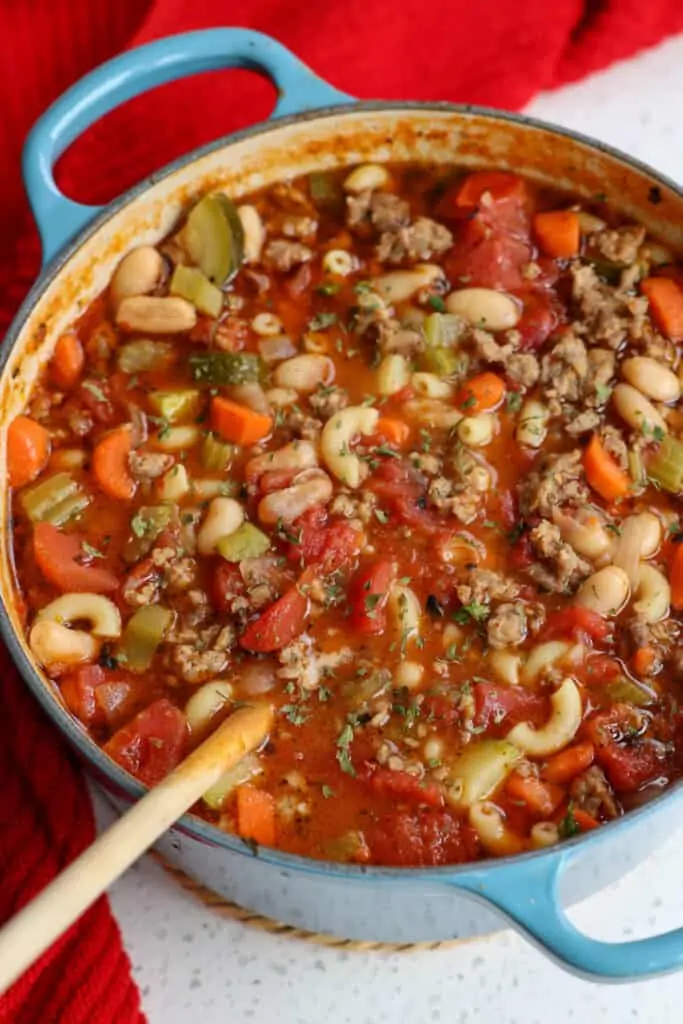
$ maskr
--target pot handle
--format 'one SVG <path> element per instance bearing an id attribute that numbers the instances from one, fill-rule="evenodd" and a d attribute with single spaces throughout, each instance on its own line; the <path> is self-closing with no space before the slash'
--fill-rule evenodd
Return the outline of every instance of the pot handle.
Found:
<path id="1" fill-rule="evenodd" d="M 29 200 L 39 231 L 43 248 L 43 264 L 47 263 L 65 244 L 91 221 L 104 208 L 76 203 L 62 194 L 55 182 L 52 170 L 57 159 L 74 140 L 105 114 L 130 99 L 159 85 L 200 72 L 231 68 L 243 68 L 260 72 L 272 80 L 278 91 L 278 99 L 272 115 L 276 118 L 354 100 L 321 79 L 279 42 L 262 33 L 241 28 L 219 28 L 186 33 L 164 38 L 124 53 L 105 63 L 82 78 L 58 98 L 35 124 L 28 136 L 23 151 L 23 176 Z"/>
<path id="2" fill-rule="evenodd" d="M 567 916 L 560 902 L 559 884 L 563 871 L 569 862 L 570 850 L 553 855 L 533 856 L 507 865 L 505 869 L 491 873 L 483 871 L 452 878 L 452 883 L 484 902 L 491 904 L 545 952 L 575 974 L 596 981 L 628 981 L 671 972 L 683 967 L 683 928 L 639 940 L 611 943 L 590 938 L 577 929 Z"/>

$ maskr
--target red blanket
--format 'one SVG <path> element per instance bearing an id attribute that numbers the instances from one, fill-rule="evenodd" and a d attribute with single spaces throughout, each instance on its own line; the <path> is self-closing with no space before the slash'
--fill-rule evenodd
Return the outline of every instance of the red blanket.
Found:
<path id="1" fill-rule="evenodd" d="M 117 4 L 82 0 L 33 0 L 22 3 L 0 0 L 0 137 L 3 149 L 0 177 L 0 331 L 7 325 L 39 266 L 38 245 L 22 191 L 19 170 L 20 149 L 27 130 L 50 101 L 87 70 L 121 50 L 169 33 L 236 22 L 275 35 L 336 86 L 360 97 L 452 100 L 519 109 L 537 92 L 578 78 L 683 29 L 682 0 L 481 0 L 402 1 L 398 6 L 385 0 L 320 0 L 315 4 L 279 4 L 271 0 L 245 0 L 239 7 L 217 0 L 118 0 Z M 93 838 L 92 813 L 78 766 L 29 698 L 5 654 L 0 688 L 3 710 L 0 721 L 0 919 L 5 920 L 36 893 Z M 58 178 L 68 194 L 87 202 L 104 201 L 174 157 L 210 139 L 266 116 L 273 101 L 272 89 L 259 78 L 241 71 L 206 75 L 170 86 L 129 104 L 93 128 L 62 160 Z M 0 1020 L 20 1024 L 125 1024 L 142 1020 L 139 999 L 116 925 L 103 898 L 0 1002 Z"/>

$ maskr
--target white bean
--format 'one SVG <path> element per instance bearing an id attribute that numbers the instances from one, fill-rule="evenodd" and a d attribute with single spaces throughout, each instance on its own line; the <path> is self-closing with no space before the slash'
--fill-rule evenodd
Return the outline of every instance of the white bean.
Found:
<path id="1" fill-rule="evenodd" d="M 405 687 L 408 689 L 413 689 L 419 686 L 422 680 L 424 673 L 424 666 L 419 662 L 406 660 L 399 662 L 394 673 L 394 683 L 397 688 Z"/>
<path id="2" fill-rule="evenodd" d="M 244 259 L 246 263 L 258 263 L 260 258 L 266 235 L 265 227 L 257 209 L 251 205 L 245 204 L 237 207 L 237 214 L 242 225 L 244 240 L 243 245 Z"/>
<path id="3" fill-rule="evenodd" d="M 634 613 L 648 623 L 657 623 L 668 615 L 671 597 L 671 589 L 668 581 L 662 572 L 646 562 L 640 565 L 638 584 L 634 594 L 635 600 L 633 606 Z"/>
<path id="4" fill-rule="evenodd" d="M 254 482 L 267 472 L 277 470 L 302 470 L 319 466 L 316 446 L 311 441 L 301 440 L 291 442 L 272 452 L 265 452 L 250 459 L 245 468 L 245 477 L 250 484 Z"/>
<path id="5" fill-rule="evenodd" d="M 296 356 L 279 364 L 272 375 L 275 385 L 282 388 L 291 388 L 304 393 L 310 393 L 320 386 L 328 386 L 334 378 L 335 370 L 333 361 L 327 356 L 319 354 L 306 354 Z"/>
<path id="6" fill-rule="evenodd" d="M 458 438 L 469 447 L 479 448 L 488 446 L 493 440 L 497 421 L 494 415 L 483 413 L 477 416 L 463 418 L 457 425 Z"/>
<path id="7" fill-rule="evenodd" d="M 576 517 L 562 512 L 555 508 L 552 515 L 553 521 L 559 528 L 562 538 L 580 555 L 592 561 L 596 561 L 605 557 L 612 550 L 614 538 L 609 534 L 600 516 L 595 513 L 585 510 L 580 510 L 576 513 Z"/>
<path id="8" fill-rule="evenodd" d="M 241 505 L 234 499 L 226 497 L 215 497 L 208 508 L 204 521 L 197 535 L 197 547 L 200 555 L 209 555 L 213 553 L 219 540 L 234 533 L 242 524 L 244 520 L 244 511 Z"/>
<path id="9" fill-rule="evenodd" d="M 259 337 L 274 337 L 283 332 L 284 328 L 281 318 L 272 313 L 264 312 L 256 315 L 251 322 L 251 328 Z"/>
<path id="10" fill-rule="evenodd" d="M 408 586 L 401 584 L 394 584 L 390 590 L 387 604 L 387 608 L 396 629 L 402 638 L 406 639 L 413 638 L 419 635 L 422 616 L 422 610 L 420 602 L 414 591 Z"/>
<path id="11" fill-rule="evenodd" d="M 323 460 L 333 474 L 348 487 L 355 488 L 359 486 L 362 480 L 364 467 L 356 454 L 352 452 L 350 446 L 358 436 L 372 434 L 375 430 L 380 415 L 376 409 L 365 406 L 350 406 L 333 415 L 324 426 L 321 437 L 320 449 Z"/>
<path id="12" fill-rule="evenodd" d="M 377 164 L 364 164 L 355 168 L 345 179 L 343 184 L 344 190 L 353 194 L 358 194 L 365 191 L 372 191 L 384 187 L 389 181 L 389 173 L 384 166 Z"/>
<path id="13" fill-rule="evenodd" d="M 386 303 L 406 302 L 418 292 L 444 276 L 442 268 L 435 264 L 416 264 L 413 269 L 392 271 L 372 280 L 373 288 Z"/>
<path id="14" fill-rule="evenodd" d="M 267 525 L 274 525 L 279 522 L 290 523 L 297 519 L 307 511 L 319 505 L 326 504 L 332 496 L 333 487 L 331 479 L 322 469 L 310 469 L 298 474 L 290 486 L 278 491 L 271 492 L 261 499 L 258 506 L 258 515 L 261 522 Z"/>
<path id="15" fill-rule="evenodd" d="M 191 425 L 184 425 L 180 426 L 165 427 L 155 436 L 151 439 L 154 446 L 163 450 L 172 452 L 191 449 L 199 441 L 201 434 L 199 427 Z"/>
<path id="16" fill-rule="evenodd" d="M 100 647 L 99 641 L 89 633 L 82 630 L 72 630 L 56 622 L 48 620 L 39 620 L 32 626 L 29 636 L 29 645 L 38 662 L 49 672 L 55 672 L 79 664 L 86 664 L 94 662 L 98 656 Z"/>
<path id="17" fill-rule="evenodd" d="M 487 288 L 474 287 L 460 289 L 451 293 L 444 301 L 448 312 L 460 316 L 474 326 L 493 331 L 502 331 L 516 327 L 521 317 L 521 308 L 519 303 L 506 293 Z"/>
<path id="18" fill-rule="evenodd" d="M 113 601 L 102 595 L 84 592 L 71 592 L 58 597 L 38 612 L 37 621 L 51 621 L 68 626 L 76 622 L 88 622 L 90 631 L 94 636 L 111 639 L 121 635 L 121 616 L 117 606 Z"/>
<path id="19" fill-rule="evenodd" d="M 656 429 L 668 432 L 667 424 L 648 399 L 638 390 L 630 384 L 619 383 L 612 392 L 612 400 L 619 416 L 634 430 L 650 434 Z"/>
<path id="20" fill-rule="evenodd" d="M 516 439 L 518 443 L 531 448 L 537 448 L 542 445 L 547 434 L 547 425 L 549 418 L 549 410 L 544 404 L 536 400 L 528 400 L 523 404 L 515 433 Z"/>
<path id="21" fill-rule="evenodd" d="M 191 488 L 190 481 L 186 468 L 183 464 L 177 463 L 162 476 L 157 482 L 156 489 L 158 498 L 163 502 L 167 502 L 176 504 L 189 494 Z"/>
<path id="22" fill-rule="evenodd" d="M 637 356 L 623 360 L 620 367 L 622 375 L 627 382 L 648 398 L 665 403 L 676 402 L 680 398 L 681 386 L 678 378 L 673 371 L 653 358 Z"/>
<path id="23" fill-rule="evenodd" d="M 447 399 L 453 396 L 454 390 L 453 385 L 444 380 L 434 373 L 426 372 L 417 372 L 412 374 L 410 382 L 414 388 L 417 394 L 428 398 L 441 399 Z"/>
<path id="24" fill-rule="evenodd" d="M 223 709 L 233 696 L 233 688 L 230 683 L 220 680 L 213 680 L 204 684 L 197 690 L 192 695 L 185 706 L 185 713 L 191 734 L 195 738 L 206 731 L 215 715 Z"/>
<path id="25" fill-rule="evenodd" d="M 296 403 L 299 393 L 292 389 L 286 388 L 271 388 L 266 393 L 266 398 L 270 405 L 275 408 L 285 408 Z"/>
<path id="26" fill-rule="evenodd" d="M 624 570 L 616 566 L 607 566 L 587 578 L 577 592 L 575 599 L 576 603 L 600 614 L 606 616 L 616 616 L 630 598 L 630 585 L 628 577 Z"/>
<path id="27" fill-rule="evenodd" d="M 353 255 L 346 250 L 338 249 L 327 250 L 322 259 L 322 268 L 325 273 L 341 277 L 345 277 L 352 273 L 356 267 L 356 261 Z"/>
<path id="28" fill-rule="evenodd" d="M 162 277 L 164 266 L 163 256 L 152 246 L 141 246 L 127 253 L 118 265 L 112 277 L 110 285 L 110 294 L 115 307 L 126 297 L 144 295 L 152 291 Z"/>
<path id="29" fill-rule="evenodd" d="M 185 299 L 176 296 L 160 297 L 136 295 L 126 297 L 120 302 L 115 317 L 117 325 L 128 331 L 153 334 L 170 334 L 188 331 L 196 325 L 197 315 L 195 307 Z"/>
<path id="30" fill-rule="evenodd" d="M 378 394 L 382 396 L 390 396 L 400 391 L 410 383 L 410 370 L 408 362 L 404 356 L 395 353 L 384 356 L 377 369 L 376 377 Z"/>
<path id="31" fill-rule="evenodd" d="M 68 449 L 58 449 L 53 452 L 50 459 L 50 467 L 56 470 L 70 470 L 79 469 L 84 466 L 87 460 L 86 452 L 83 449 L 72 448 Z"/>
<path id="32" fill-rule="evenodd" d="M 423 399 L 412 399 L 403 405 L 403 411 L 406 417 L 414 420 L 422 426 L 439 429 L 450 429 L 458 425 L 464 417 L 458 409 L 439 400 L 425 398 Z"/>

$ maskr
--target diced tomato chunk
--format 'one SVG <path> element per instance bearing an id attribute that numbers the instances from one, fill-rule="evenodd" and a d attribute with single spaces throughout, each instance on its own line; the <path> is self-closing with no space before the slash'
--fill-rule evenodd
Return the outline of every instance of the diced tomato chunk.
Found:
<path id="1" fill-rule="evenodd" d="M 531 261 L 532 249 L 529 238 L 512 233 L 499 223 L 492 222 L 490 217 L 479 214 L 473 217 L 460 228 L 456 242 L 445 259 L 446 272 L 455 287 L 482 287 L 515 291 L 523 288 L 526 282 L 521 269 Z"/>
<path id="2" fill-rule="evenodd" d="M 254 653 L 265 653 L 279 650 L 300 635 L 304 628 L 309 607 L 309 600 L 305 592 L 308 579 L 305 572 L 298 583 L 290 589 L 247 626 L 239 641 L 241 648 Z"/>
<path id="3" fill-rule="evenodd" d="M 96 380 L 87 380 L 82 383 L 76 393 L 77 398 L 81 405 L 91 414 L 94 421 L 101 426 L 110 426 L 117 420 L 117 414 L 112 399 L 111 387 L 107 380 L 98 379 Z"/>
<path id="4" fill-rule="evenodd" d="M 352 631 L 370 635 L 382 633 L 386 624 L 385 608 L 390 588 L 395 576 L 395 566 L 391 560 L 384 559 L 371 566 L 360 569 L 352 579 L 349 586 L 348 599 L 350 609 L 349 626 Z"/>
<path id="5" fill-rule="evenodd" d="M 162 698 L 150 705 L 114 734 L 104 746 L 104 750 L 121 766 L 148 786 L 156 785 L 177 766 L 184 755 L 188 733 L 185 715 L 166 698 Z"/>
<path id="6" fill-rule="evenodd" d="M 106 720 L 103 709 L 99 706 L 95 698 L 96 688 L 104 682 L 105 676 L 104 670 L 100 666 L 94 665 L 80 666 L 64 675 L 60 681 L 60 691 L 69 711 L 86 726 L 100 726 L 105 724 Z"/>
<path id="7" fill-rule="evenodd" d="M 288 550 L 289 557 L 305 565 L 318 564 L 324 574 L 332 573 L 351 563 L 358 553 L 360 545 L 359 532 L 347 523 L 341 522 L 327 523 L 327 512 L 321 505 L 305 513 L 292 524 L 291 532 L 297 539 L 296 543 L 291 543 Z"/>
<path id="8" fill-rule="evenodd" d="M 553 613 L 548 616 L 542 636 L 543 640 L 562 639 L 572 639 L 581 640 L 588 638 L 597 642 L 603 642 L 612 634 L 612 626 L 610 622 L 598 613 L 580 606 L 573 606 Z"/>
<path id="9" fill-rule="evenodd" d="M 372 854 L 373 861 L 391 866 L 431 866 L 464 862 L 479 857 L 479 847 L 477 835 L 471 827 L 446 811 L 435 809 L 421 809 L 411 812 L 398 812 L 382 816 L 375 826 L 368 830 L 367 838 Z"/>
<path id="10" fill-rule="evenodd" d="M 473 687 L 475 710 L 474 721 L 475 727 L 488 730 L 504 723 L 506 731 L 519 721 L 528 721 L 539 725 L 547 718 L 548 710 L 547 698 L 521 686 L 513 686 L 483 682 L 476 682 Z"/>
<path id="11" fill-rule="evenodd" d="M 91 562 L 84 545 L 85 537 L 79 534 L 66 534 L 50 523 L 43 522 L 35 524 L 33 546 L 35 561 L 44 577 L 61 591 L 68 592 L 81 592 L 110 593 L 118 589 L 120 582 L 114 573 Z"/>
<path id="12" fill-rule="evenodd" d="M 228 614 L 232 612 L 232 604 L 235 598 L 245 595 L 246 587 L 238 566 L 232 563 L 221 562 L 216 568 L 212 576 L 210 594 L 215 608 L 219 613 Z"/>
<path id="13" fill-rule="evenodd" d="M 565 315 L 554 293 L 543 287 L 536 287 L 527 289 L 518 295 L 523 304 L 523 310 L 521 318 L 516 328 L 521 336 L 520 347 L 521 351 L 533 351 L 541 347 L 562 321 Z"/>
<path id="14" fill-rule="evenodd" d="M 427 694 L 421 706 L 422 710 L 422 717 L 431 722 L 435 722 L 447 726 L 452 726 L 460 721 L 461 715 L 458 699 L 449 699 L 446 695 L 438 694 Z"/>
<path id="15" fill-rule="evenodd" d="M 603 769 L 615 792 L 632 792 L 668 774 L 668 749 L 641 730 L 641 715 L 630 704 L 618 703 L 590 716 L 583 725 L 583 733 L 595 744 L 595 760 Z"/>
<path id="16" fill-rule="evenodd" d="M 367 765 L 366 777 L 370 788 L 377 796 L 415 804 L 422 804 L 433 807 L 443 807 L 444 800 L 443 795 L 439 787 L 433 783 L 427 783 L 405 771 L 394 771 L 373 765 Z"/>

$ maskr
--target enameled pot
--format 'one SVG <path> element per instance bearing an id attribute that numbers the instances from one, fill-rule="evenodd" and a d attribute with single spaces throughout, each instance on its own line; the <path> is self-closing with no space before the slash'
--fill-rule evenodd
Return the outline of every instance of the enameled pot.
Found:
<path id="1" fill-rule="evenodd" d="M 236 197 L 285 177 L 370 160 L 413 160 L 515 168 L 538 180 L 588 197 L 606 192 L 627 216 L 638 218 L 654 233 L 683 252 L 683 191 L 644 165 L 581 136 L 518 116 L 452 104 L 359 103 L 323 82 L 273 39 L 242 29 L 217 29 L 166 38 L 112 60 L 76 84 L 49 109 L 30 133 L 24 152 L 25 182 L 43 242 L 45 267 L 3 343 L 0 364 L 0 413 L 4 426 L 21 410 L 62 329 L 104 288 L 121 255 L 134 245 L 157 241 L 171 229 L 184 204 L 219 184 Z M 683 964 L 683 929 L 633 942 L 612 944 L 594 940 L 578 932 L 563 910 L 624 874 L 671 832 L 683 811 L 683 783 L 678 783 L 648 805 L 588 835 L 537 853 L 458 867 L 402 870 L 328 864 L 265 849 L 255 852 L 241 840 L 189 815 L 158 844 L 163 855 L 191 877 L 242 905 L 296 926 L 358 939 L 400 942 L 463 938 L 495 931 L 503 916 L 567 968 L 589 977 L 620 980 L 674 970 Z M 145 90 L 188 74 L 228 67 L 246 67 L 268 76 L 277 86 L 279 98 L 271 120 L 187 155 L 101 210 L 76 204 L 58 191 L 51 171 L 56 159 L 81 132 L 114 107 Z M 55 688 L 37 666 L 27 646 L 14 601 L 7 494 L 0 502 L 0 631 L 22 675 L 38 701 L 121 811 L 143 793 L 143 787 L 106 757 L 62 706 Z M 0 431 L 0 467 L 4 467 L 6 432 Z"/>

